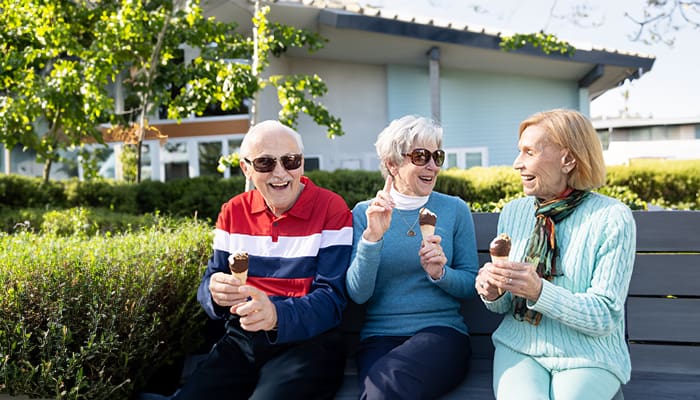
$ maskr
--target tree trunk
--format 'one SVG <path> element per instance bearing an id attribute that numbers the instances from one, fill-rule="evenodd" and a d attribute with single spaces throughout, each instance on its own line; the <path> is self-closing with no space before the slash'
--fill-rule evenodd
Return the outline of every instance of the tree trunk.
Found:
<path id="1" fill-rule="evenodd" d="M 143 141 L 142 139 L 138 141 L 137 150 L 137 173 L 136 182 L 139 183 L 141 182 L 142 161 L 142 145 Z"/>
<path id="2" fill-rule="evenodd" d="M 43 171 L 43 179 L 44 183 L 48 183 L 49 182 L 50 172 L 52 164 L 52 160 L 48 157 L 45 161 Z"/>

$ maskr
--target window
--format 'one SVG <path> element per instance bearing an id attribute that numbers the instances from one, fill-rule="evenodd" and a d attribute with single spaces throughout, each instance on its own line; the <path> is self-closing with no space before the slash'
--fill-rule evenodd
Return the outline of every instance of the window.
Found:
<path id="1" fill-rule="evenodd" d="M 218 161 L 222 154 L 222 141 L 216 142 L 198 142 L 198 154 L 199 172 L 200 176 L 221 176 L 217 169 Z"/>
<path id="2" fill-rule="evenodd" d="M 242 142 L 242 138 L 238 139 L 228 139 L 228 149 L 227 154 L 240 153 L 240 147 Z M 230 167 L 228 173 L 230 174 L 227 176 L 242 176 L 243 174 L 240 167 Z"/>
<path id="3" fill-rule="evenodd" d="M 320 157 L 316 156 L 314 156 L 304 155 L 304 171 L 310 171 L 319 170 L 320 168 Z"/>
<path id="4" fill-rule="evenodd" d="M 598 130 L 597 132 L 603 148 L 603 150 L 608 150 L 610 142 L 612 128 L 607 128 L 609 129 L 602 130 Z"/>
<path id="5" fill-rule="evenodd" d="M 474 147 L 472 148 L 449 148 L 445 149 L 446 153 L 446 161 L 444 166 L 442 167 L 446 169 L 453 168 L 467 169 L 476 166 L 488 166 L 488 151 L 486 147 Z"/>
<path id="6" fill-rule="evenodd" d="M 187 178 L 189 177 L 188 167 L 189 167 L 188 161 L 187 144 L 186 142 L 180 142 L 168 141 L 163 148 L 162 161 L 164 167 L 165 177 L 165 181 L 168 181 L 176 179 Z"/>

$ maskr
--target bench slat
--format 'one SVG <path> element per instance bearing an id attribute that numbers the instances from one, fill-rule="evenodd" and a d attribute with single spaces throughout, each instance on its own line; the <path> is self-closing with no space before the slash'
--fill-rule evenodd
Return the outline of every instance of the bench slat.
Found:
<path id="1" fill-rule="evenodd" d="M 492 360 L 494 352 L 494 347 L 491 338 L 491 334 L 470 334 L 470 341 L 472 349 L 472 359 L 477 360 L 482 359 Z"/>
<path id="2" fill-rule="evenodd" d="M 633 369 L 631 381 L 623 387 L 623 392 L 626 399 L 644 399 L 665 400 L 696 399 L 700 398 L 700 380 L 696 377 L 687 375 L 671 374 L 656 371 L 652 373 L 644 372 L 637 372 Z"/>
<path id="3" fill-rule="evenodd" d="M 694 342 L 700 342 L 700 299 L 649 298 L 640 298 L 630 297 L 627 301 L 627 319 L 629 340 L 642 341 L 683 342 L 687 343 Z M 700 357 L 696 363 L 700 364 Z"/>
<path id="4" fill-rule="evenodd" d="M 630 343 L 629 347 L 632 363 L 632 368 L 633 374 L 638 373 L 664 373 L 697 376 L 698 394 L 700 394 L 700 346 L 683 346 L 642 344 Z"/>
<path id="5" fill-rule="evenodd" d="M 700 252 L 700 216 L 700 212 L 694 211 L 638 211 L 633 213 L 637 226 L 637 252 Z M 481 251 L 487 251 L 490 241 L 495 237 L 498 218 L 498 213 L 473 213 L 477 242 L 477 248 Z"/>
<path id="6" fill-rule="evenodd" d="M 629 296 L 642 295 L 649 295 L 664 296 L 668 295 L 681 296 L 695 296 L 700 297 L 700 254 L 637 254 L 629 292 Z"/>
<path id="7" fill-rule="evenodd" d="M 487 310 L 482 301 L 478 298 L 464 301 L 462 308 L 462 314 L 471 334 L 489 334 L 495 330 L 498 326 L 503 317 L 503 315 L 491 312 Z"/>
<path id="8" fill-rule="evenodd" d="M 489 245 L 491 241 L 496 235 L 497 223 L 499 214 L 495 213 L 472 213 L 475 227 L 477 245 L 477 249 L 481 251 L 486 251 L 488 254 Z"/>
<path id="9" fill-rule="evenodd" d="M 651 212 L 633 212 L 637 225 L 637 252 L 700 252 L 700 212 L 694 211 L 655 211 Z"/>

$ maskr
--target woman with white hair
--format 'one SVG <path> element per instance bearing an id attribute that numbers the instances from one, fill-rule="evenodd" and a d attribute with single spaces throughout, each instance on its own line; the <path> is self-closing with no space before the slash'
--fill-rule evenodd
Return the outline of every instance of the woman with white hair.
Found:
<path id="1" fill-rule="evenodd" d="M 445 157 L 442 147 L 442 128 L 427 118 L 406 116 L 394 121 L 380 133 L 375 145 L 386 184 L 373 199 L 358 203 L 353 210 L 353 252 L 346 283 L 350 298 L 357 303 L 366 304 L 366 312 L 357 359 L 362 399 L 434 399 L 450 391 L 463 380 L 468 368 L 471 350 L 467 327 L 460 312 L 460 299 L 475 296 L 474 283 L 478 265 L 474 227 L 470 209 L 462 199 L 433 191 Z M 427 209 L 436 216 L 434 234 L 420 234 L 420 209 Z"/>

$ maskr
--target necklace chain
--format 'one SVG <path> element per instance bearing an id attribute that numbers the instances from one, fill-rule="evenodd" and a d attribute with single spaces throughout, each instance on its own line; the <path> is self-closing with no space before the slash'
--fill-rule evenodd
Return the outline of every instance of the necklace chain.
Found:
<path id="1" fill-rule="evenodd" d="M 416 232 L 413 230 L 416 224 L 418 223 L 420 214 L 416 217 L 415 221 L 411 224 L 408 223 L 405 218 L 397 208 L 397 213 L 403 221 L 408 227 L 408 231 L 406 233 L 407 236 L 412 237 L 416 235 Z"/>

